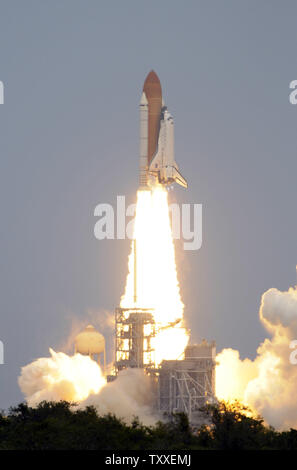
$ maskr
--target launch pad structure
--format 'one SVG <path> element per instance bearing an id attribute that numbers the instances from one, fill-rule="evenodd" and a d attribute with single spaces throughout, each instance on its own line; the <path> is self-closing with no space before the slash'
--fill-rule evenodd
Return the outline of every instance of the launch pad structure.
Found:
<path id="1" fill-rule="evenodd" d="M 115 331 L 116 351 L 115 366 L 118 371 L 128 367 L 134 368 L 134 367 L 146 369 L 153 368 L 155 363 L 154 358 L 154 351 L 152 345 L 152 340 L 155 336 L 155 323 L 152 309 L 128 308 L 117 308 L 115 311 Z"/>
<path id="2" fill-rule="evenodd" d="M 156 367 L 153 345 L 153 339 L 159 329 L 155 322 L 153 309 L 129 308 L 116 308 L 115 313 L 115 368 L 117 373 L 126 368 L 142 368 L 152 379 L 152 383 L 157 387 L 156 394 L 157 399 L 155 406 L 160 414 L 172 415 L 172 413 L 183 412 L 187 414 L 190 422 L 194 422 L 197 414 L 202 407 L 215 401 L 215 365 L 216 347 L 215 342 L 208 343 L 205 339 L 201 343 L 187 346 L 184 352 L 184 359 L 178 360 L 163 360 L 160 365 Z"/>
<path id="3" fill-rule="evenodd" d="M 152 341 L 156 333 L 156 326 L 154 318 L 154 310 L 149 308 L 140 308 L 136 307 L 137 303 L 137 258 L 136 241 L 134 238 L 133 243 L 134 265 L 134 274 L 133 278 L 134 284 L 134 302 L 135 306 L 131 308 L 124 308 L 120 307 L 115 309 L 115 347 L 116 351 L 115 358 L 115 367 L 117 371 L 121 370 L 128 367 L 133 368 L 135 367 L 144 369 L 153 368 L 155 363 L 154 352 L 152 345 Z"/>
<path id="4" fill-rule="evenodd" d="M 215 361 L 216 349 L 215 342 L 209 343 L 203 339 L 202 343 L 188 346 L 185 350 L 185 356 L 183 360 L 164 360 L 161 364 L 158 383 L 159 395 L 159 399 L 158 408 L 160 413 L 171 414 L 177 412 L 183 412 L 187 414 L 190 422 L 195 421 L 195 416 L 201 408 L 207 404 L 215 402 Z"/>

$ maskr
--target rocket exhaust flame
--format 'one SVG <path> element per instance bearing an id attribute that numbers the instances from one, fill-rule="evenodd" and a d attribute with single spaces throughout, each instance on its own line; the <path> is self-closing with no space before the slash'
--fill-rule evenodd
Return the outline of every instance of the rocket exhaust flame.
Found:
<path id="1" fill-rule="evenodd" d="M 182 325 L 182 321 L 184 306 L 181 300 L 176 268 L 174 246 L 171 230 L 168 203 L 167 192 L 162 186 L 156 186 L 150 191 L 138 191 L 134 232 L 135 242 L 129 258 L 129 273 L 127 277 L 126 289 L 121 301 L 121 307 L 126 308 L 133 307 L 153 309 L 157 329 L 155 338 L 153 340 L 155 351 L 155 359 L 157 366 L 164 359 L 177 359 L 181 356 L 188 342 L 188 335 L 186 330 Z M 137 286 L 137 295 L 135 295 L 135 286 Z"/>

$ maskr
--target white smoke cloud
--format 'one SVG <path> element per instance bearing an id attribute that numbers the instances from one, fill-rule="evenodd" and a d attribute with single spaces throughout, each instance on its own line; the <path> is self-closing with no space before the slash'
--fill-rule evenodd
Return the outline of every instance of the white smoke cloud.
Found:
<path id="1" fill-rule="evenodd" d="M 45 358 L 40 358 L 21 368 L 21 374 L 18 380 L 19 385 L 26 398 L 27 401 L 30 406 L 35 406 L 43 400 L 54 401 L 65 400 L 74 402 L 83 400 L 92 393 L 97 392 L 104 386 L 106 382 L 104 377 L 98 364 L 87 356 L 77 354 L 70 356 L 61 352 L 57 353 L 50 348 L 51 357 Z"/>
<path id="2" fill-rule="evenodd" d="M 153 424 L 158 419 L 152 413 L 153 395 L 152 383 L 149 377 L 141 369 L 128 369 L 121 371 L 115 381 L 107 383 L 98 364 L 87 356 L 77 354 L 70 356 L 61 352 L 57 353 L 50 349 L 51 357 L 38 359 L 22 368 L 19 380 L 19 385 L 29 405 L 34 407 L 43 400 L 52 401 L 64 400 L 79 403 L 79 407 L 84 407 L 88 405 L 93 405 L 101 416 L 110 412 L 130 423 L 137 415 L 141 422 L 148 425 Z"/>
<path id="3" fill-rule="evenodd" d="M 289 288 L 287 292 L 282 292 L 277 289 L 273 288 L 263 294 L 259 312 L 260 319 L 271 335 L 271 339 L 267 339 L 258 347 L 256 360 L 252 361 L 248 359 L 240 360 L 238 351 L 230 350 L 223 350 L 217 357 L 219 364 L 217 368 L 217 392 L 218 398 L 227 400 L 240 399 L 263 417 L 267 423 L 279 429 L 286 429 L 292 427 L 297 427 L 296 391 L 297 387 L 297 366 L 290 362 L 290 344 L 292 340 L 297 339 L 297 288 Z"/>
<path id="4" fill-rule="evenodd" d="M 95 407 L 100 415 L 111 413 L 123 419 L 127 422 L 131 422 L 137 415 L 141 422 L 146 425 L 152 425 L 158 420 L 157 413 L 153 413 L 152 407 L 154 400 L 154 392 L 150 378 L 145 374 L 143 370 L 134 368 L 135 369 L 126 369 L 119 372 L 117 379 L 109 383 L 99 391 L 99 393 L 90 395 L 86 400 L 81 403 L 81 406 L 91 405 Z"/>
<path id="5" fill-rule="evenodd" d="M 216 386 L 218 398 L 223 399 L 227 401 L 235 399 L 243 401 L 244 397 L 244 393 L 248 383 L 257 376 L 257 368 L 255 362 L 249 359 L 240 360 L 239 352 L 230 348 L 223 350 L 216 358 L 218 364 L 216 368 Z"/>
<path id="6" fill-rule="evenodd" d="M 292 338 L 297 338 L 297 292 L 296 288 L 291 288 L 286 292 L 282 292 L 275 288 L 273 288 L 266 291 L 262 297 L 260 309 L 260 317 L 267 329 L 275 334 L 275 327 L 280 329 L 279 333 L 282 332 Z M 286 331 L 282 330 L 286 329 Z"/>

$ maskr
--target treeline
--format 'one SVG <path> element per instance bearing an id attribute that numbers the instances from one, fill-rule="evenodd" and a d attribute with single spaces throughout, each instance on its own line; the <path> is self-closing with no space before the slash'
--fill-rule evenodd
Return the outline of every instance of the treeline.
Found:
<path id="1" fill-rule="evenodd" d="M 0 450 L 144 450 L 193 450 L 197 449 L 206 450 L 246 450 L 263 449 L 297 450 L 297 431 L 293 429 L 286 432 L 278 432 L 272 428 L 266 427 L 260 417 L 252 417 L 246 416 L 245 409 L 238 403 L 233 405 L 221 403 L 215 406 L 210 406 L 206 411 L 209 415 L 211 425 L 196 429 L 192 429 L 185 414 L 175 414 L 168 422 L 159 422 L 153 427 L 144 426 L 136 419 L 129 425 L 112 415 L 99 416 L 95 408 L 76 409 L 74 405 L 62 400 L 61 402 L 42 402 L 37 408 L 33 408 L 24 403 L 10 409 L 8 413 L 0 413 Z"/>

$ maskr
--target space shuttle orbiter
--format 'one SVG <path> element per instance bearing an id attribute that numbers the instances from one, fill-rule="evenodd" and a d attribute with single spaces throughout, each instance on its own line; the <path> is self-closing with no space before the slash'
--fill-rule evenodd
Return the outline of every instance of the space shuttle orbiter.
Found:
<path id="1" fill-rule="evenodd" d="M 175 182 L 186 188 L 187 182 L 180 173 L 174 157 L 174 126 L 173 119 L 162 99 L 162 91 L 160 81 L 155 72 L 151 71 L 146 78 L 144 85 L 140 103 L 140 188 L 147 188 L 152 182 L 156 181 L 165 186 L 169 185 Z"/>

